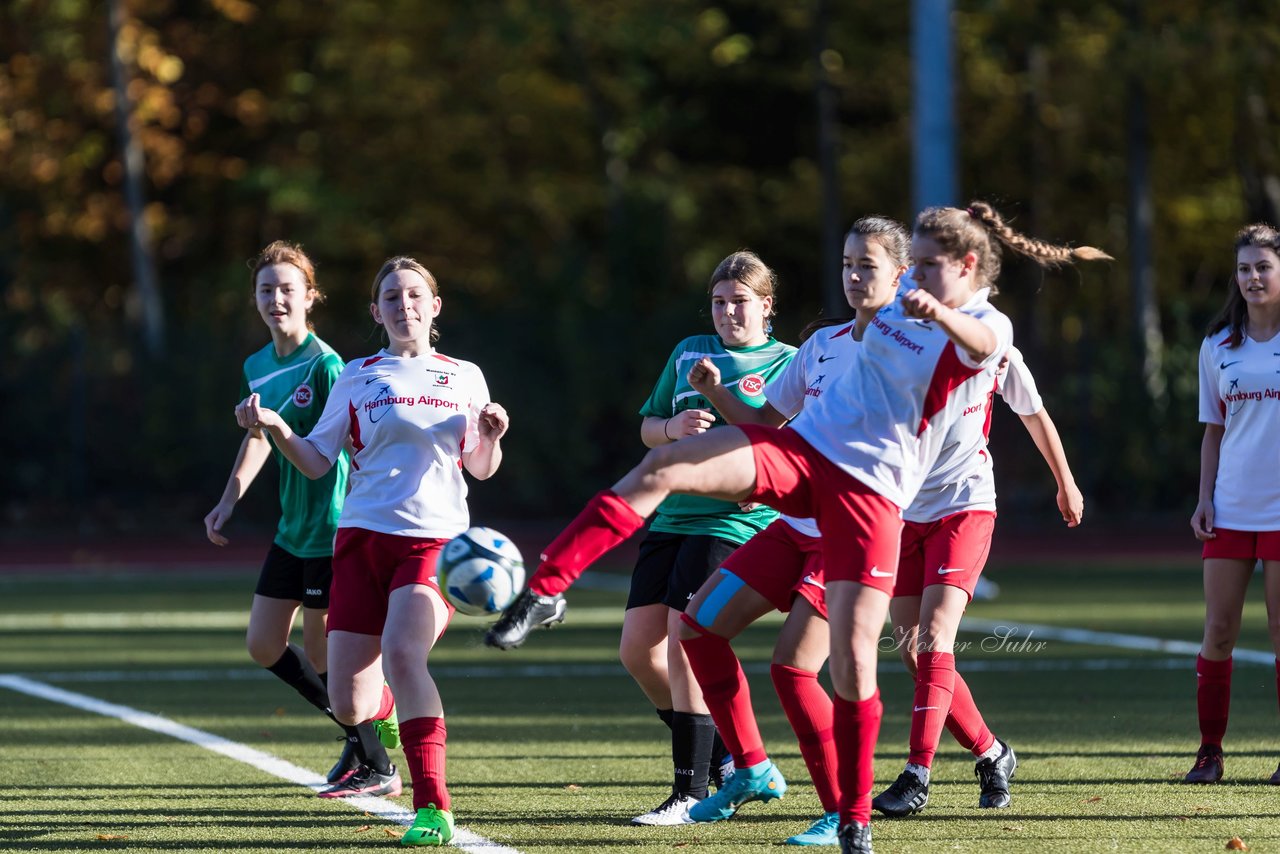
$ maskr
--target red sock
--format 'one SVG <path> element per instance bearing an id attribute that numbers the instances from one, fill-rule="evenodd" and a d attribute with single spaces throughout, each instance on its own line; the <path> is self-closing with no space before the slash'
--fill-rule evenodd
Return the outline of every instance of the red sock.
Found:
<path id="1" fill-rule="evenodd" d="M 1196 663 L 1197 683 L 1197 707 L 1202 744 L 1220 747 L 1227 728 L 1229 712 L 1232 658 L 1215 662 L 1198 655 Z"/>
<path id="2" fill-rule="evenodd" d="M 419 717 L 400 722 L 400 732 L 407 765 L 413 788 L 413 806 L 415 810 L 431 806 L 443 810 L 450 810 L 451 802 L 445 781 L 447 731 L 444 719 L 437 717 Z"/>
<path id="3" fill-rule="evenodd" d="M 986 724 L 974 701 L 969 688 L 958 672 L 954 676 L 954 685 L 950 712 L 946 719 L 945 725 L 961 746 L 970 751 L 976 756 L 981 755 L 993 745 L 995 737 Z"/>
<path id="4" fill-rule="evenodd" d="M 568 527 L 559 534 L 541 555 L 541 562 L 527 585 L 536 595 L 549 596 L 561 593 L 569 587 L 589 565 L 609 550 L 628 538 L 643 525 L 644 521 L 628 503 L 611 490 L 605 490 L 594 496 Z"/>
<path id="5" fill-rule="evenodd" d="M 385 720 L 392 714 L 395 708 L 395 701 L 394 696 L 389 686 L 384 683 L 382 695 L 379 708 L 377 712 L 370 720 Z"/>
<path id="6" fill-rule="evenodd" d="M 909 763 L 930 767 L 939 742 L 943 725 L 950 711 L 955 677 L 954 654 L 927 651 L 919 653 L 917 660 L 917 672 L 913 712 L 911 720 Z"/>
<path id="7" fill-rule="evenodd" d="M 783 708 L 799 743 L 799 748 L 818 794 L 824 812 L 834 812 L 838 809 L 839 785 L 836 777 L 837 759 L 833 727 L 833 701 L 818 681 L 818 674 L 789 666 L 775 663 L 771 665 L 772 680 Z"/>
<path id="8" fill-rule="evenodd" d="M 838 752 L 839 812 L 842 826 L 854 821 L 867 826 L 870 822 L 871 792 L 874 779 L 874 753 L 880 729 L 883 708 L 878 689 L 870 698 L 860 701 L 852 701 L 836 696 L 834 700 L 834 723 L 836 747 Z"/>
<path id="9" fill-rule="evenodd" d="M 751 701 L 750 689 L 740 664 L 727 639 L 709 632 L 687 615 L 681 614 L 682 622 L 699 633 L 695 639 L 680 641 L 719 733 L 737 768 L 747 768 L 767 760 Z"/>

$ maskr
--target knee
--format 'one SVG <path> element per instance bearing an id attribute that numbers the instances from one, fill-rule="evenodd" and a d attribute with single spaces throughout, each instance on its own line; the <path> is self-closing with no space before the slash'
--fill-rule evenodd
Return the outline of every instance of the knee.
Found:
<path id="1" fill-rule="evenodd" d="M 262 633 L 258 632 L 251 626 L 246 635 L 246 647 L 253 661 L 264 668 L 270 667 L 278 662 L 284 653 L 284 648 L 274 639 Z"/>
<path id="2" fill-rule="evenodd" d="M 382 647 L 382 664 L 384 672 L 392 684 L 403 679 L 412 679 L 416 671 L 425 667 L 429 651 L 419 646 L 384 640 Z"/>
<path id="3" fill-rule="evenodd" d="M 659 671 L 658 660 L 658 649 L 645 645 L 629 644 L 624 640 L 619 647 L 619 659 L 628 673 L 633 675 L 653 673 Z"/>
<path id="4" fill-rule="evenodd" d="M 1240 620 L 1234 617 L 1218 616 L 1211 616 L 1206 619 L 1204 633 L 1204 640 L 1205 646 L 1214 649 L 1228 651 L 1233 648 L 1240 628 Z M 1272 630 L 1275 638 L 1275 625 Z"/>
<path id="5" fill-rule="evenodd" d="M 674 445 L 664 445 L 648 450 L 639 467 L 639 474 L 645 488 L 652 490 L 658 489 L 665 490 L 670 490 L 670 467 L 673 461 Z"/>

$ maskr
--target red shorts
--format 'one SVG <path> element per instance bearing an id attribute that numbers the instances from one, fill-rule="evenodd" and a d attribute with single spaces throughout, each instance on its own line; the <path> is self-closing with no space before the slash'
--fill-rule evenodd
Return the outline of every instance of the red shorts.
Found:
<path id="1" fill-rule="evenodd" d="M 826 614 L 820 540 L 805 535 L 783 520 L 777 520 L 732 553 L 722 564 L 723 569 L 733 574 L 766 599 L 779 611 L 788 612 L 796 595 L 804 596 L 825 619 Z"/>
<path id="2" fill-rule="evenodd" d="M 1214 558 L 1248 560 L 1280 560 L 1280 531 L 1241 531 L 1215 527 L 1216 538 L 1204 542 L 1203 546 L 1202 557 L 1206 559 Z"/>
<path id="3" fill-rule="evenodd" d="M 408 537 L 375 532 L 359 528 L 339 528 L 336 533 L 327 631 L 337 630 L 380 636 L 385 624 L 390 593 L 397 588 L 412 584 L 421 584 L 432 588 L 447 605 L 450 619 L 455 609 L 442 594 L 436 582 L 436 562 L 447 539 Z"/>
<path id="4" fill-rule="evenodd" d="M 751 443 L 756 469 L 756 486 L 748 500 L 761 502 L 791 516 L 814 518 L 822 534 L 822 552 L 827 581 L 853 581 L 891 593 L 897 566 L 902 523 L 901 508 L 827 459 L 790 428 L 776 429 L 759 425 L 739 425 Z"/>
<path id="5" fill-rule="evenodd" d="M 928 523 L 905 522 L 901 539 L 901 556 L 894 596 L 920 596 L 926 586 L 943 584 L 963 589 L 971 599 L 989 553 L 995 521 L 995 513 L 991 511 L 962 511 Z"/>

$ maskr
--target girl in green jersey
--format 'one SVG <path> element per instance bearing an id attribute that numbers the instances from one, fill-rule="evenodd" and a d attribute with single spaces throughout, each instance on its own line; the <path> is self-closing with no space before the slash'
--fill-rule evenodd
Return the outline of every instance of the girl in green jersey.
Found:
<path id="1" fill-rule="evenodd" d="M 250 656 L 326 714 L 330 714 L 326 687 L 327 665 L 325 632 L 334 537 L 346 490 L 348 462 L 344 455 L 327 477 L 311 482 L 290 465 L 280 466 L 280 500 L 282 512 L 276 534 L 261 571 L 252 604 L 246 641 Z M 345 365 L 337 353 L 314 334 L 307 316 L 323 296 L 317 285 L 313 264 L 300 246 L 277 240 L 266 247 L 251 264 L 255 307 L 271 334 L 271 342 L 244 362 L 240 400 L 252 392 L 260 393 L 300 433 L 307 434 L 321 414 L 331 386 Z M 365 769 L 385 781 L 384 791 L 363 791 L 367 794 L 399 794 L 400 783 L 378 736 L 397 746 L 393 722 L 344 727 L 346 743 L 341 757 L 328 774 L 329 786 L 321 796 L 340 797 L 356 793 L 343 783 Z M 222 531 L 237 504 L 274 450 L 278 463 L 283 459 L 261 429 L 247 430 L 221 498 L 204 520 L 208 539 L 220 547 L 228 542 Z M 289 637 L 299 606 L 303 611 L 303 650 L 289 642 Z"/>
<path id="2" fill-rule="evenodd" d="M 717 782 L 731 767 L 678 639 L 680 617 L 690 598 L 731 552 L 778 517 L 769 507 L 673 494 L 661 504 L 640 547 L 624 618 L 620 648 L 622 662 L 671 731 L 674 782 L 670 796 L 657 807 L 631 820 L 636 825 L 672 825 L 690 823 L 688 808 L 708 794 L 709 779 Z M 689 382 L 689 369 L 708 357 L 721 372 L 723 385 L 748 406 L 764 405 L 763 387 L 792 359 L 796 349 L 770 336 L 776 275 L 752 252 L 736 252 L 724 259 L 711 276 L 708 289 L 715 335 L 693 335 L 677 344 L 641 412 L 641 441 L 652 448 L 703 433 L 726 422 Z M 520 644 L 531 629 L 561 619 L 564 602 L 554 602 L 568 584 L 556 585 L 557 579 L 537 577 L 485 637 L 489 645 L 507 649 Z M 551 608 L 541 617 L 538 607 Z"/>

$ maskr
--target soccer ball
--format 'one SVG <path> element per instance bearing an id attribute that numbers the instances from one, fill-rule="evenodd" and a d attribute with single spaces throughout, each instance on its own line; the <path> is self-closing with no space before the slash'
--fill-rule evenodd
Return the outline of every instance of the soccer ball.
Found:
<path id="1" fill-rule="evenodd" d="M 511 603 L 525 585 L 525 571 L 522 556 L 512 541 L 504 535 L 488 527 L 473 527 L 446 543 L 437 564 L 437 578 L 440 589 L 459 612 L 473 616 L 483 616 L 498 613 Z"/>

